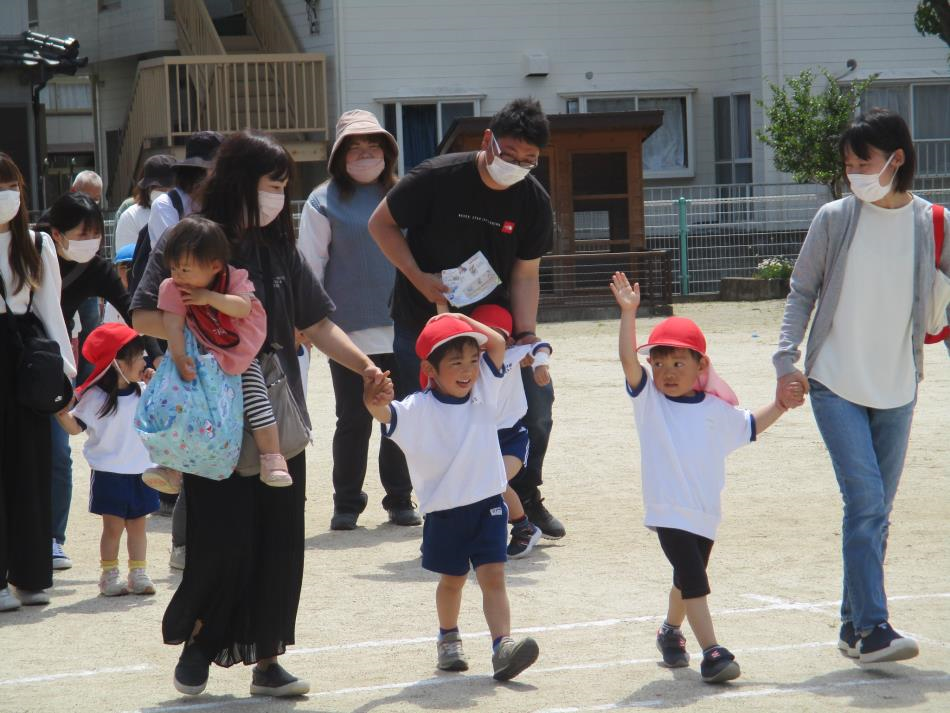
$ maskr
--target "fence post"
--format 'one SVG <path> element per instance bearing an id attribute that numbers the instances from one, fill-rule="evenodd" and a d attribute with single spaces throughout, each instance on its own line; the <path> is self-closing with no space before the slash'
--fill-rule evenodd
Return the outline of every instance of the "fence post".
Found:
<path id="1" fill-rule="evenodd" d="M 688 235 L 687 206 L 689 202 L 685 197 L 682 196 L 677 200 L 678 208 L 679 241 L 680 263 L 680 290 L 682 296 L 687 296 L 689 292 L 688 253 Z"/>

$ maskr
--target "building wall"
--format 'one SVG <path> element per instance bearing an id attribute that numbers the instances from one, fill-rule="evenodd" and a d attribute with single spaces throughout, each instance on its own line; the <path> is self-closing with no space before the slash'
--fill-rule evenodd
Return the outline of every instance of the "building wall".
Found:
<path id="1" fill-rule="evenodd" d="M 335 9 L 333 0 L 325 0 L 319 3 L 317 18 L 318 27 L 311 28 L 305 3 L 297 1 L 290 2 L 284 0 L 283 4 L 285 16 L 296 37 L 301 51 L 325 54 L 327 59 L 326 69 L 327 85 L 327 104 L 328 120 L 332 128 L 340 112 L 337 87 L 340 85 L 337 78 Z"/>

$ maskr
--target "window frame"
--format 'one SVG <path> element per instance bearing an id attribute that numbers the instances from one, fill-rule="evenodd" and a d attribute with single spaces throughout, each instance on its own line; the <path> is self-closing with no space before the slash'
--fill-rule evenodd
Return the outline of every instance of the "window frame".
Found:
<path id="1" fill-rule="evenodd" d="M 871 88 L 886 88 L 890 89 L 899 88 L 907 91 L 907 116 L 903 117 L 907 123 L 910 130 L 912 141 L 920 142 L 950 141 L 950 130 L 944 138 L 926 139 L 916 137 L 915 124 L 914 88 L 928 86 L 943 86 L 950 89 L 950 77 L 931 80 L 916 80 L 912 79 L 904 80 L 894 79 L 874 81 Z M 864 106 L 863 95 L 859 105 L 860 111 L 866 111 L 869 107 Z"/>
<path id="2" fill-rule="evenodd" d="M 748 185 L 754 183 L 754 134 L 752 130 L 752 97 L 751 92 L 745 91 L 713 96 L 712 126 L 713 138 L 713 160 L 714 170 L 721 165 L 730 165 L 732 181 L 727 184 L 719 184 L 717 180 L 717 185 Z M 717 159 L 716 149 L 718 116 L 716 110 L 716 100 L 729 99 L 730 159 Z M 741 96 L 748 97 L 749 101 L 749 119 L 750 135 L 749 139 L 750 153 L 748 157 L 737 157 L 736 153 L 738 142 L 737 98 Z M 736 167 L 741 164 L 750 166 L 750 180 L 741 182 L 736 180 Z"/>
<path id="3" fill-rule="evenodd" d="M 374 100 L 382 108 L 383 123 L 385 127 L 385 114 L 387 105 L 394 105 L 395 109 L 396 131 L 396 141 L 399 148 L 398 167 L 398 175 L 405 176 L 403 138 L 404 134 L 403 125 L 402 107 L 408 105 L 436 105 L 436 129 L 437 135 L 435 141 L 437 146 L 441 142 L 448 127 L 442 127 L 442 104 L 467 103 L 473 103 L 473 116 L 481 116 L 481 103 L 486 95 L 482 94 L 461 94 L 457 95 L 422 96 L 379 98 Z"/>
<path id="4" fill-rule="evenodd" d="M 683 169 L 651 170 L 643 169 L 643 180 L 666 179 L 695 178 L 696 174 L 695 162 L 696 158 L 694 136 L 694 114 L 693 97 L 696 92 L 695 88 L 681 88 L 680 89 L 656 90 L 563 93 L 560 95 L 564 102 L 564 112 L 569 113 L 588 113 L 587 105 L 588 99 L 634 99 L 638 111 L 641 99 L 678 99 L 685 100 L 686 158 L 686 165 Z"/>

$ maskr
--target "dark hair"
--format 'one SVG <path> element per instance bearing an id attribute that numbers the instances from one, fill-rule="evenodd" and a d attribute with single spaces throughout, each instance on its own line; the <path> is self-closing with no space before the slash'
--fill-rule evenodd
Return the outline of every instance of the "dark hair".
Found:
<path id="1" fill-rule="evenodd" d="M 376 133 L 377 134 L 354 135 L 347 137 L 337 149 L 328 170 L 329 174 L 340 190 L 341 196 L 345 199 L 350 197 L 356 188 L 357 184 L 349 175 L 346 170 L 346 159 L 348 150 L 355 140 L 361 139 L 368 140 L 376 139 L 382 148 L 384 160 L 384 168 L 376 181 L 387 191 L 394 186 L 397 180 L 396 175 L 398 157 L 390 141 L 384 134 Z"/>
<path id="2" fill-rule="evenodd" d="M 695 350 L 683 347 L 676 347 L 664 345 L 660 345 L 651 348 L 650 353 L 651 357 L 655 356 L 661 358 L 671 356 L 676 351 L 680 349 L 684 349 L 690 353 L 690 354 L 697 363 L 701 361 L 702 357 L 702 354 Z"/>
<path id="3" fill-rule="evenodd" d="M 163 254 L 165 265 L 169 268 L 180 263 L 186 257 L 190 257 L 196 262 L 202 265 L 208 265 L 217 259 L 226 265 L 230 258 L 230 244 L 222 228 L 212 221 L 202 217 L 193 215 L 182 219 L 168 231 Z"/>
<path id="4" fill-rule="evenodd" d="M 8 257 L 13 277 L 13 283 L 10 294 L 16 293 L 25 285 L 32 289 L 38 288 L 42 279 L 42 259 L 30 235 L 29 224 L 28 204 L 24 177 L 16 164 L 8 154 L 0 152 L 0 183 L 17 182 L 20 198 L 20 207 L 18 212 L 9 222 L 11 237 Z"/>
<path id="5" fill-rule="evenodd" d="M 288 180 L 284 196 L 290 196 L 296 166 L 288 150 L 268 134 L 254 131 L 241 131 L 230 135 L 222 144 L 217 154 L 214 169 L 203 186 L 199 200 L 203 206 L 202 215 L 218 223 L 233 242 L 242 239 L 247 232 L 258 232 L 264 236 L 295 242 L 290 202 L 286 198 L 283 210 L 271 224 L 261 228 L 259 222 L 258 184 L 261 178 L 267 177 L 277 180 Z"/>
<path id="6" fill-rule="evenodd" d="M 207 177 L 208 171 L 204 168 L 196 166 L 178 166 L 174 168 L 175 174 L 175 186 L 185 193 L 191 195 Z"/>
<path id="7" fill-rule="evenodd" d="M 459 336 L 448 341 L 440 345 L 432 351 L 426 359 L 434 368 L 438 370 L 442 361 L 447 357 L 453 354 L 462 353 L 464 349 L 467 345 L 472 345 L 477 351 L 480 348 L 478 342 L 475 338 L 468 336 Z"/>
<path id="8" fill-rule="evenodd" d="M 548 144 L 550 133 L 549 124 L 539 101 L 529 97 L 514 100 L 506 105 L 492 117 L 489 128 L 496 137 L 508 137 L 522 140 L 541 149 Z"/>
<path id="9" fill-rule="evenodd" d="M 104 375 L 94 384 L 106 393 L 106 400 L 97 414 L 101 417 L 105 417 L 117 411 L 119 394 L 118 379 L 119 375 L 114 367 L 108 367 Z M 115 361 L 126 360 L 138 353 L 141 354 L 145 348 L 145 342 L 141 336 L 136 336 L 118 351 L 115 357 Z M 137 394 L 141 394 L 141 390 L 137 382 L 132 382 Z"/>
<path id="10" fill-rule="evenodd" d="M 37 226 L 45 230 L 50 230 L 54 228 L 61 233 L 65 233 L 79 226 L 102 237 L 104 233 L 104 226 L 102 213 L 98 205 L 91 197 L 81 192 L 71 192 L 62 195 L 56 199 L 44 215 L 45 223 Z"/>
<path id="11" fill-rule="evenodd" d="M 866 161 L 869 157 L 869 147 L 876 148 L 889 155 L 898 149 L 902 149 L 904 153 L 904 163 L 897 169 L 894 186 L 895 192 L 905 192 L 911 189 L 916 171 L 916 153 L 908 126 L 900 115 L 885 109 L 873 108 L 857 117 L 839 138 L 839 152 L 843 162 L 846 148 L 850 148 L 855 155 Z"/>

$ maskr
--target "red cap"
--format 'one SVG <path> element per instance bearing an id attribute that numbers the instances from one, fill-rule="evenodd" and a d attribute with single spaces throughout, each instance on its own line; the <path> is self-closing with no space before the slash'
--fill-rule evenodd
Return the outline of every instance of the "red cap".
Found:
<path id="1" fill-rule="evenodd" d="M 687 318 L 674 316 L 666 319 L 659 323 L 652 331 L 647 342 L 638 348 L 638 352 L 648 354 L 651 349 L 656 346 L 691 349 L 704 356 L 706 352 L 706 340 L 700 328 L 691 320 Z"/>
<path id="2" fill-rule="evenodd" d="M 139 334 L 124 324 L 118 323 L 105 323 L 93 330 L 88 336 L 83 344 L 82 353 L 83 357 L 93 365 L 93 371 L 83 384 L 75 390 L 80 393 L 101 378 L 115 359 L 119 351 Z"/>
<path id="3" fill-rule="evenodd" d="M 416 340 L 416 354 L 421 361 L 427 359 L 435 349 L 449 341 L 462 337 L 470 337 L 475 339 L 481 347 L 487 342 L 487 336 L 483 333 L 472 328 L 469 323 L 457 317 L 451 316 L 446 316 L 428 322 Z M 420 385 L 424 389 L 428 387 L 428 378 L 420 371 Z"/>
<path id="4" fill-rule="evenodd" d="M 489 327 L 499 329 L 504 332 L 506 337 L 511 336 L 513 325 L 513 319 L 511 313 L 506 309 L 500 305 L 488 304 L 478 306 L 472 313 L 471 317 L 475 320 Z"/>

